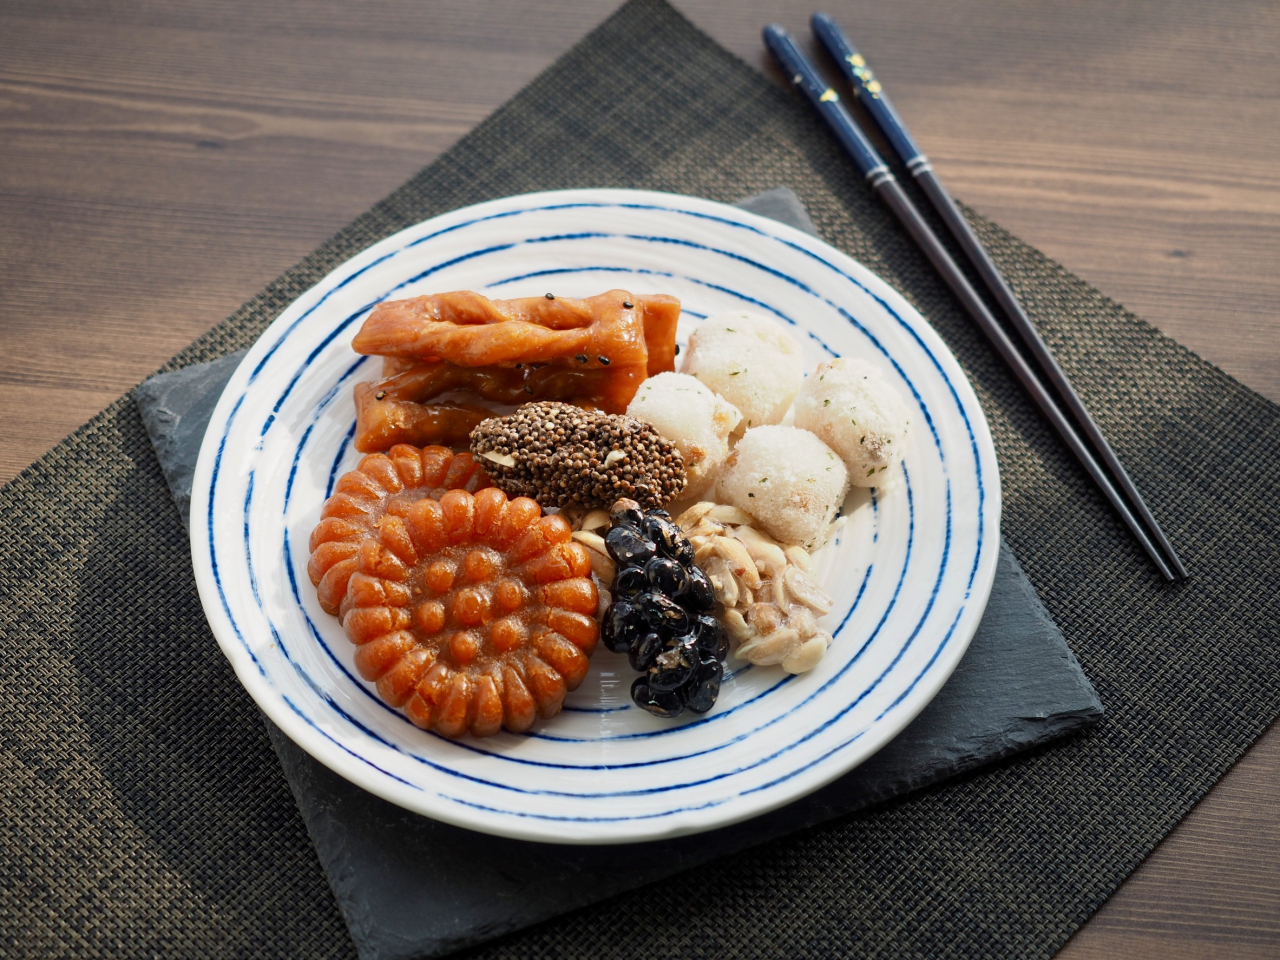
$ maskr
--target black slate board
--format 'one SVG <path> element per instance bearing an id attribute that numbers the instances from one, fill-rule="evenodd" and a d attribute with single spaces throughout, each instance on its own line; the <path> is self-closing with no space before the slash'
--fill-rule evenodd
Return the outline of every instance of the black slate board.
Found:
<path id="1" fill-rule="evenodd" d="M 808 797 L 757 819 L 694 837 L 621 847 L 556 847 L 482 835 L 417 816 L 360 790 L 310 757 L 268 722 L 270 736 L 360 955 L 367 960 L 435 956 L 509 932 L 779 836 L 940 781 L 1084 727 L 1102 715 L 1101 703 L 1010 550 L 1002 542 L 995 582 L 985 615 L 964 659 L 937 697 L 902 734 L 861 767 Z M 192 475 L 204 431 L 222 389 L 243 356 L 243 350 L 217 361 L 155 376 L 137 389 L 136 400 L 184 524 L 187 520 Z M 739 206 L 816 234 L 806 211 L 790 189 L 777 188 L 739 202 Z"/>

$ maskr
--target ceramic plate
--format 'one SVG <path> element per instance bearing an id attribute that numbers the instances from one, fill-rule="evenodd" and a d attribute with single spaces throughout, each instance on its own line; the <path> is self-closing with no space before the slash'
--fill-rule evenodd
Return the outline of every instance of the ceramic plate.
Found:
<path id="1" fill-rule="evenodd" d="M 480 832 L 568 844 L 632 842 L 707 830 L 765 812 L 816 789 L 874 754 L 928 703 L 958 663 L 982 615 L 996 566 L 1000 501 L 996 460 L 987 425 L 970 386 L 943 342 L 902 297 L 851 258 L 799 231 L 728 206 L 688 197 L 636 191 L 588 190 L 521 195 L 454 211 L 391 236 L 345 263 L 286 309 L 250 350 L 221 397 L 203 445 L 194 481 L 191 521 L 194 568 L 205 611 L 223 651 L 262 710 L 303 749 L 351 782 L 410 810 Z M 815 556 L 815 569 L 837 605 L 823 622 L 835 641 L 815 671 L 799 676 L 733 661 L 715 709 L 706 716 L 660 721 L 630 704 L 632 674 L 623 656 L 598 648 L 588 677 L 557 717 L 524 734 L 452 741 L 416 728 L 355 675 L 351 646 L 336 620 L 321 611 L 306 573 L 308 536 L 337 477 L 355 465 L 352 384 L 377 375 L 381 360 L 356 356 L 348 345 L 373 305 L 383 300 L 465 288 L 501 298 L 535 295 L 589 296 L 610 288 L 677 295 L 681 300 L 680 342 L 710 313 L 746 309 L 778 318 L 804 346 L 807 370 L 835 355 L 872 360 L 910 403 L 913 424 L 903 467 L 889 486 L 849 497 L 840 534 Z"/>

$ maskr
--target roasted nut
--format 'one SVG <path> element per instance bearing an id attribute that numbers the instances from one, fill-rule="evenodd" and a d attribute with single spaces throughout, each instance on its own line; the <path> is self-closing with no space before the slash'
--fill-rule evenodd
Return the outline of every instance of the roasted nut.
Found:
<path id="1" fill-rule="evenodd" d="M 677 521 L 695 549 L 695 561 L 707 575 L 723 611 L 721 619 L 730 638 L 737 646 L 736 656 L 758 665 L 781 664 L 793 674 L 809 670 L 820 660 L 832 638 L 818 629 L 817 618 L 830 610 L 834 602 L 810 575 L 811 558 L 804 546 L 781 544 L 755 526 L 753 518 L 740 508 L 703 501 L 685 510 Z"/>
<path id="2" fill-rule="evenodd" d="M 801 640 L 807 640 L 818 633 L 818 629 L 816 619 L 810 609 L 800 604 L 791 604 L 788 608 L 787 623 L 796 629 Z"/>
<path id="3" fill-rule="evenodd" d="M 701 501 L 686 509 L 679 517 L 675 523 L 687 534 L 704 516 L 716 506 L 713 502 Z"/>
<path id="4" fill-rule="evenodd" d="M 830 611 L 834 603 L 833 599 L 807 574 L 794 566 L 789 566 L 786 571 L 785 577 L 786 583 L 793 597 L 808 606 L 820 615 L 824 615 Z"/>
<path id="5" fill-rule="evenodd" d="M 758 633 L 765 635 L 771 634 L 783 626 L 783 615 L 776 605 L 768 603 L 755 603 L 746 611 L 747 621 Z"/>
<path id="6" fill-rule="evenodd" d="M 741 659 L 746 659 L 755 664 L 764 666 L 780 664 L 800 645 L 799 637 L 797 631 L 788 627 L 782 627 L 765 636 L 749 640 L 737 651 L 736 656 Z"/>
<path id="7" fill-rule="evenodd" d="M 727 537 L 719 537 L 714 540 L 714 551 L 728 562 L 730 568 L 736 576 L 740 577 L 745 585 L 752 590 L 758 589 L 761 582 L 759 571 L 744 544 L 735 538 Z"/>
<path id="8" fill-rule="evenodd" d="M 725 612 L 722 622 L 730 639 L 736 643 L 741 643 L 756 633 L 746 622 L 741 612 L 736 609 L 730 609 Z"/>
<path id="9" fill-rule="evenodd" d="M 805 672 L 816 666 L 825 653 L 829 643 L 829 635 L 819 633 L 803 642 L 788 654 L 781 662 L 783 669 L 788 672 L 794 674 Z"/>
<path id="10" fill-rule="evenodd" d="M 721 523 L 743 526 L 753 526 L 756 522 L 754 518 L 739 508 L 730 505 L 720 504 L 715 504 L 704 514 L 711 519 Z"/>
<path id="11" fill-rule="evenodd" d="M 572 538 L 586 546 L 593 572 L 604 585 L 611 585 L 616 573 L 616 565 L 612 558 L 608 555 L 603 538 L 593 532 L 582 530 L 573 531 Z"/>
<path id="12" fill-rule="evenodd" d="M 595 509 L 585 514 L 575 529 L 590 531 L 597 531 L 601 529 L 607 529 L 611 521 L 607 511 L 600 509 Z"/>

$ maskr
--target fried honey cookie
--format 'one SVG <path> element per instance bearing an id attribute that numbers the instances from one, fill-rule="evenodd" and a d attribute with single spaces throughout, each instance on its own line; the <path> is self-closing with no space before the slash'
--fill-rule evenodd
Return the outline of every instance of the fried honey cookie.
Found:
<path id="1" fill-rule="evenodd" d="M 354 661 L 362 678 L 375 683 L 382 699 L 403 711 L 417 725 L 451 737 L 526 730 L 539 718 L 559 713 L 566 693 L 581 684 L 598 637 L 597 594 L 586 549 L 572 539 L 569 525 L 558 516 L 543 516 L 537 502 L 522 497 L 511 500 L 497 488 L 440 490 L 451 471 L 439 474 L 374 501 L 383 505 L 359 517 L 326 515 L 313 535 L 311 575 L 327 608 L 336 613 L 357 650 Z M 368 474 L 366 463 L 381 471 L 377 455 L 365 458 L 358 473 Z M 382 459 L 397 465 L 396 452 L 414 449 L 401 446 Z M 450 456 L 455 463 L 468 455 Z"/>

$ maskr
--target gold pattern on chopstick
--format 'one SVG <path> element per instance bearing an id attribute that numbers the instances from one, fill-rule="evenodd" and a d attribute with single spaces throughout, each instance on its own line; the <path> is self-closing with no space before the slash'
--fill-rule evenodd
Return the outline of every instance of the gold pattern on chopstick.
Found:
<path id="1" fill-rule="evenodd" d="M 838 101 L 839 98 L 837 93 L 830 87 L 823 92 L 819 98 L 821 102 L 825 102 Z"/>
<path id="2" fill-rule="evenodd" d="M 851 66 L 853 75 L 860 81 L 860 88 L 855 86 L 855 93 L 861 89 L 865 89 L 873 98 L 877 98 L 882 89 L 881 84 L 876 80 L 872 71 L 866 65 L 865 59 L 859 54 L 851 54 L 844 58 Z"/>

